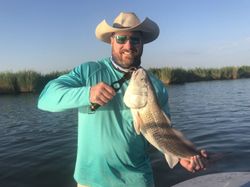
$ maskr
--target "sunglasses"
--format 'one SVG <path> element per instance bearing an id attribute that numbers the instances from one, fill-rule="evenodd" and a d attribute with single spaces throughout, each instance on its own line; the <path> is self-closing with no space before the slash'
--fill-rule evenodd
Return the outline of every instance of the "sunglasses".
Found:
<path id="1" fill-rule="evenodd" d="M 126 36 L 120 35 L 114 35 L 114 39 L 115 38 L 117 43 L 120 44 L 125 44 L 127 41 L 128 40 L 130 41 L 132 45 L 137 45 L 141 43 L 141 39 L 140 37 L 130 36 L 131 37 L 124 35 Z"/>

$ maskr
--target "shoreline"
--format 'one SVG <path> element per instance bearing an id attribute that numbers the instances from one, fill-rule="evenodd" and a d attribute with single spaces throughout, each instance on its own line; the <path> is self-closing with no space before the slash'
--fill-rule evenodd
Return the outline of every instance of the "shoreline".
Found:
<path id="1" fill-rule="evenodd" d="M 250 66 L 242 66 L 238 67 L 234 66 L 228 66 L 230 67 L 216 68 L 196 68 L 192 69 L 176 68 L 171 68 L 167 67 L 161 68 L 152 68 L 146 69 L 151 73 L 155 75 L 158 78 L 166 85 L 182 84 L 192 82 L 208 81 L 219 80 L 232 80 L 246 78 L 250 78 Z M 14 72 L 16 73 L 10 72 L 0 72 L 0 95 L 7 94 L 35 93 L 40 93 L 44 87 L 49 81 L 69 72 L 69 70 L 65 71 L 58 71 L 45 74 L 42 74 L 32 70 L 23 70 L 25 71 Z"/>

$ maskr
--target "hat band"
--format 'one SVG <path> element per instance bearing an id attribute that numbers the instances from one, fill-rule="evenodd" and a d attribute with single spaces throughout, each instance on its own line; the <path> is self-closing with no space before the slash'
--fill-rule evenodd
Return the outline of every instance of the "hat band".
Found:
<path id="1" fill-rule="evenodd" d="M 125 27 L 118 23 L 114 23 L 113 26 L 115 28 L 119 28 L 124 29 L 122 28 L 126 29 L 124 28 L 131 28 L 129 27 Z"/>

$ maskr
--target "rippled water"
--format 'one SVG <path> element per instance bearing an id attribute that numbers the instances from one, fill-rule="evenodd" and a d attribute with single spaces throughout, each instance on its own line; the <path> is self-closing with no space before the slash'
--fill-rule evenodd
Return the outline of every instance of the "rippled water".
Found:
<path id="1" fill-rule="evenodd" d="M 72 177 L 73 173 L 76 151 L 76 138 L 77 116 L 75 111 L 71 111 L 59 113 L 49 113 L 41 111 L 36 108 L 37 96 L 31 95 L 21 95 L 17 96 L 0 96 L 0 130 L 1 134 L 0 139 L 0 187 L 37 187 L 41 186 L 48 187 L 54 187 L 58 186 L 67 187 L 74 186 L 75 184 Z"/>
<path id="2" fill-rule="evenodd" d="M 250 115 L 250 79 L 244 79 L 242 80 L 205 82 L 191 83 L 183 85 L 177 85 L 169 87 L 170 103 L 172 118 L 175 127 L 179 129 L 200 148 L 205 148 L 209 151 L 215 153 L 223 153 L 224 158 L 210 165 L 205 172 L 202 172 L 194 174 L 189 173 L 178 167 L 170 171 L 163 166 L 163 161 L 155 165 L 155 175 L 157 186 L 162 187 L 169 186 L 181 181 L 200 175 L 217 172 L 230 171 L 250 171 Z"/>
<path id="3" fill-rule="evenodd" d="M 178 166 L 171 170 L 168 167 L 160 154 L 157 152 L 150 153 L 153 160 L 154 175 L 156 183 L 156 187 L 166 187 L 196 176 L 210 173 L 228 171 L 250 171 L 250 159 L 249 155 L 250 151 L 250 96 L 249 92 L 250 88 L 250 79 L 241 79 L 243 80 L 190 83 L 182 85 L 169 86 L 170 103 L 173 125 L 179 129 L 200 148 L 205 148 L 211 152 L 219 152 L 225 154 L 222 159 L 210 165 L 206 171 L 194 174 L 188 172 Z M 75 186 L 73 175 L 76 154 L 77 122 L 77 112 L 73 110 L 59 113 L 51 113 L 40 111 L 36 109 L 37 95 L 19 95 L 17 96 L 0 96 L 0 186 L 9 187 L 37 187 L 41 186 L 52 187 L 71 187 Z"/>

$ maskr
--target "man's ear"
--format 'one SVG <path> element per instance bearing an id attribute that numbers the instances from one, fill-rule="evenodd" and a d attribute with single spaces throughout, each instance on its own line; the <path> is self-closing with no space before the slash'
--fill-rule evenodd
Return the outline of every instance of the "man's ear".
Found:
<path id="1" fill-rule="evenodd" d="M 114 39 L 113 34 L 110 38 L 110 44 L 113 45 Z"/>

